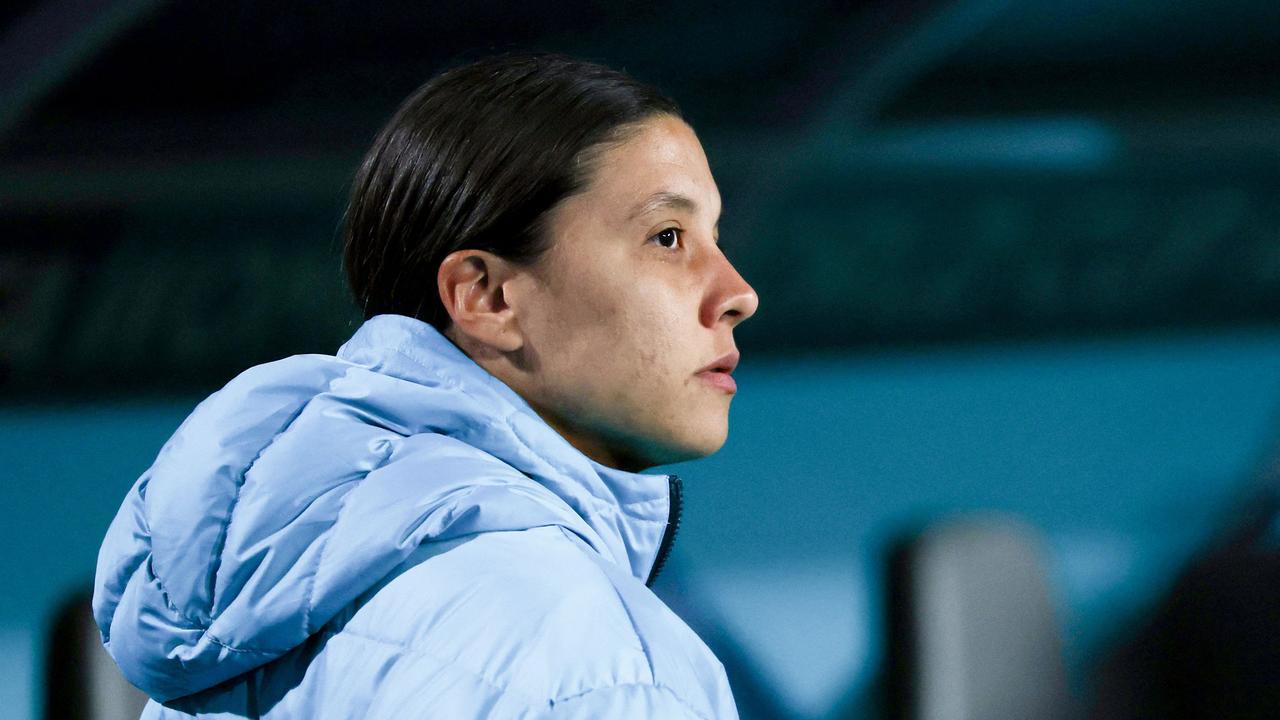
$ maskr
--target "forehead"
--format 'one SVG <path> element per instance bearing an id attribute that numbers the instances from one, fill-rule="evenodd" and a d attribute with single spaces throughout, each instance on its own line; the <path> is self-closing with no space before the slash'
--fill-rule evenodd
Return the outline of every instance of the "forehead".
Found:
<path id="1" fill-rule="evenodd" d="M 665 208 L 689 212 L 710 213 L 713 220 L 720 212 L 720 197 L 702 148 L 691 128 L 678 118 L 663 116 L 645 121 L 639 130 L 601 154 L 597 168 L 587 193 L 606 206 L 612 219 L 620 223 L 633 222 L 652 212 Z"/>

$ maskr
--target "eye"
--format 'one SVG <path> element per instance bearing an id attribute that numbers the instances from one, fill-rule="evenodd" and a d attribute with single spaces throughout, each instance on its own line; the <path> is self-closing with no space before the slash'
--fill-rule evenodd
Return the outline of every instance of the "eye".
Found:
<path id="1" fill-rule="evenodd" d="M 679 243 L 681 231 L 679 228 L 671 227 L 663 230 L 650 238 L 651 241 L 656 241 L 661 245 L 669 249 L 675 249 Z"/>

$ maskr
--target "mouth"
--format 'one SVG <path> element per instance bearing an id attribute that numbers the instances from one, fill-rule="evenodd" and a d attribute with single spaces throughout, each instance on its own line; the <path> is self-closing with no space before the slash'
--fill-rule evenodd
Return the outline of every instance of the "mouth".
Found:
<path id="1" fill-rule="evenodd" d="M 714 387 L 730 394 L 735 393 L 737 388 L 736 382 L 731 374 L 738 364 L 740 356 L 736 350 L 717 359 L 696 373 L 698 377 Z"/>

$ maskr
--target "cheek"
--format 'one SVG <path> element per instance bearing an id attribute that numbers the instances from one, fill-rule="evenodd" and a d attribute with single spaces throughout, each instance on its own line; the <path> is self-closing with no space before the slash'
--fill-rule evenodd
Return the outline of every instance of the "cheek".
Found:
<path id="1" fill-rule="evenodd" d="M 608 404 L 618 409 L 669 404 L 696 363 L 697 305 L 689 300 L 687 288 L 674 287 L 649 266 L 644 275 L 624 271 L 635 259 L 615 258 L 580 268 L 566 262 L 548 286 L 533 325 L 535 346 L 546 373 L 543 380 L 558 388 L 552 392 L 563 397 L 567 392 L 592 405 Z"/>
<path id="2" fill-rule="evenodd" d="M 587 314 L 574 332 L 573 351 L 580 372 L 592 367 L 595 371 L 585 379 L 594 389 L 597 398 L 618 408 L 650 408 L 656 405 L 667 406 L 680 381 L 681 367 L 689 363 L 678 355 L 685 345 L 678 341 L 682 318 L 662 293 L 647 293 L 633 286 L 633 293 L 612 294 L 593 308 L 576 311 Z"/>
<path id="3" fill-rule="evenodd" d="M 625 306 L 619 307 L 613 319 L 618 329 L 618 343 L 632 348 L 632 360 L 639 374 L 651 374 L 657 371 L 668 371 L 680 366 L 681 332 L 688 319 L 682 316 L 688 310 L 681 307 L 672 294 L 660 288 L 646 288 L 638 287 L 628 296 Z"/>

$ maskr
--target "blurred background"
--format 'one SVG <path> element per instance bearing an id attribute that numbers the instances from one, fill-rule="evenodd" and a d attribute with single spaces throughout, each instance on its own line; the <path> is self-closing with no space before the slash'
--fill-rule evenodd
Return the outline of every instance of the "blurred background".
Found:
<path id="1" fill-rule="evenodd" d="M 743 356 L 729 442 L 716 457 L 672 468 L 686 480 L 686 518 L 658 592 L 701 633 L 727 666 L 743 718 L 1274 717 L 1278 709 L 1280 421 L 1280 5 L 1271 0 L 1177 2 L 1073 0 L 874 0 L 866 2 L 338 2 L 322 3 L 12 0 L 0 7 L 0 465 L 0 714 L 21 720 L 49 716 L 65 689 L 65 606 L 90 588 L 98 544 L 126 491 L 195 403 L 249 365 L 300 352 L 333 352 L 359 325 L 340 270 L 338 230 L 348 185 L 359 158 L 399 102 L 438 69 L 498 50 L 544 48 L 600 60 L 659 86 L 679 102 L 704 143 L 724 199 L 721 239 L 763 302 L 736 334 Z"/>

